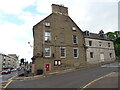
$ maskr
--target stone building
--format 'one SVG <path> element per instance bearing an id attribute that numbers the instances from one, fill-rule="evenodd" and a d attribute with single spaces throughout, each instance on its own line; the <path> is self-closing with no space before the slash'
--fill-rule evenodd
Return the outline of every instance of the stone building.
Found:
<path id="1" fill-rule="evenodd" d="M 104 30 L 102 30 L 98 33 L 100 34 L 92 33 L 88 32 L 90 31 L 85 31 L 84 34 L 86 46 L 86 52 L 87 62 L 92 64 L 94 63 L 105 62 L 115 60 L 115 56 L 114 47 L 113 41 L 111 39 L 107 38 L 107 35 L 106 37 L 103 31 Z"/>
<path id="2" fill-rule="evenodd" d="M 19 67 L 19 63 L 18 59 L 15 58 L 11 56 L 0 53 L 0 71 L 2 71 L 3 69 L 7 69 L 10 68 L 8 69 L 17 68 Z"/>
<path id="3" fill-rule="evenodd" d="M 81 30 L 71 18 L 69 17 L 68 12 L 68 8 L 61 5 L 52 4 L 52 13 L 34 26 L 33 27 L 34 46 L 34 50 L 33 54 L 34 54 L 32 59 L 34 63 L 35 66 L 34 67 L 35 73 L 37 73 L 37 70 L 41 69 L 45 72 L 52 72 L 59 69 L 63 68 L 65 69 L 67 68 L 78 67 L 85 64 L 86 61 L 85 50 L 84 44 L 85 46 L 84 36 L 83 32 Z"/>

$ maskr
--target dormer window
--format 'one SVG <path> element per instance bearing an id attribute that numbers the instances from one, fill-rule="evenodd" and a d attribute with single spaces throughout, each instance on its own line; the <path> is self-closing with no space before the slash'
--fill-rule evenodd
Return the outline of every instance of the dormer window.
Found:
<path id="1" fill-rule="evenodd" d="M 90 36 L 90 32 L 89 31 L 85 31 L 85 34 L 86 36 Z"/>
<path id="2" fill-rule="evenodd" d="M 49 24 L 51 23 L 47 22 L 46 21 L 45 26 L 49 27 L 51 25 Z"/>
<path id="3" fill-rule="evenodd" d="M 76 31 L 76 27 L 72 27 L 72 30 L 75 31 Z"/>

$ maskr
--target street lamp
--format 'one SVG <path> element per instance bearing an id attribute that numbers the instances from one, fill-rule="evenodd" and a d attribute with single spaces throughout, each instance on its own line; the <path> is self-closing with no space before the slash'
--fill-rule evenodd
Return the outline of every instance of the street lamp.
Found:
<path id="1" fill-rule="evenodd" d="M 35 66 L 34 61 L 35 61 L 35 57 L 34 56 L 30 59 L 32 59 L 32 73 L 34 76 L 34 70 Z M 33 47 L 30 42 L 28 42 L 29 46 L 30 44 L 31 50 Z"/>

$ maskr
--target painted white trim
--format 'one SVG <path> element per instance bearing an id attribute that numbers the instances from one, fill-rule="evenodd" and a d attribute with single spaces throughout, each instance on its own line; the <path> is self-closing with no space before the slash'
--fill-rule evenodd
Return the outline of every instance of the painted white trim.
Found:
<path id="1" fill-rule="evenodd" d="M 49 40 L 50 41 L 51 41 L 51 32 L 48 31 L 45 31 L 44 35 L 44 41 L 48 41 L 46 40 L 45 39 L 46 37 L 50 37 Z M 45 34 L 48 33 L 49 32 L 50 36 L 46 36 Z"/>
<path id="2" fill-rule="evenodd" d="M 60 58 L 66 58 L 66 47 L 60 47 Z M 63 56 L 65 57 L 61 56 L 61 48 L 64 48 L 65 50 L 65 56 Z"/>
<path id="3" fill-rule="evenodd" d="M 50 55 L 49 56 L 45 56 L 45 55 L 44 53 L 44 57 L 51 57 L 51 47 L 47 47 L 45 48 L 50 48 Z M 44 47 L 44 51 L 45 53 L 45 49 Z"/>
<path id="4" fill-rule="evenodd" d="M 73 48 L 73 58 L 79 58 L 79 51 L 78 50 L 80 49 L 76 48 Z M 77 49 L 77 57 L 74 57 L 74 49 Z"/>

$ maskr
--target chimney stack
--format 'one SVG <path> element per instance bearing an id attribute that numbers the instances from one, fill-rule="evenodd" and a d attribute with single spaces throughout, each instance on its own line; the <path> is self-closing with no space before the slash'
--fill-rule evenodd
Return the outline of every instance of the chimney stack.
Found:
<path id="1" fill-rule="evenodd" d="M 67 15 L 68 17 L 68 8 L 63 6 L 64 5 L 60 5 L 52 4 L 52 13 L 56 13 L 64 15 Z"/>

